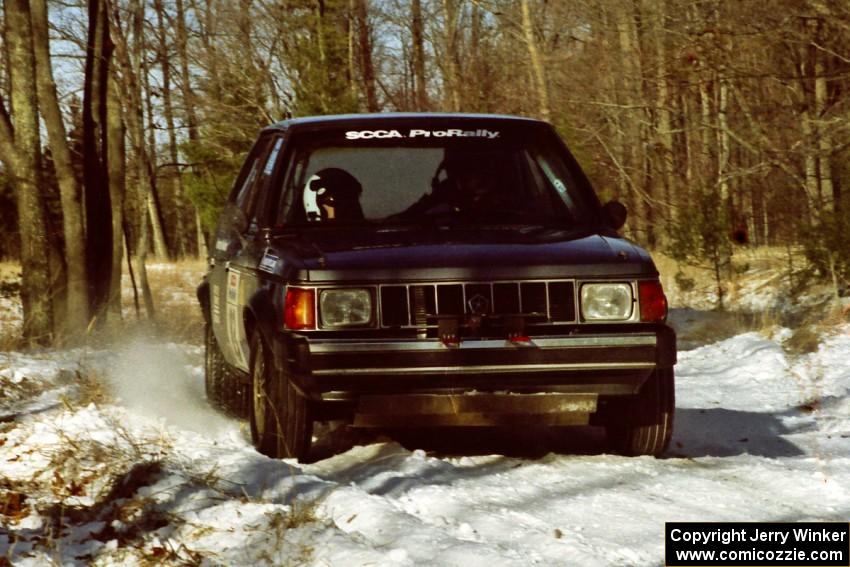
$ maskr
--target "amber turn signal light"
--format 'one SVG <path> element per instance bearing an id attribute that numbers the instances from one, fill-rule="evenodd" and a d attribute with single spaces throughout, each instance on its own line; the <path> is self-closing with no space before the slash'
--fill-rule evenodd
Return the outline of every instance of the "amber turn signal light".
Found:
<path id="1" fill-rule="evenodd" d="M 641 281 L 639 284 L 639 294 L 641 321 L 646 322 L 662 322 L 666 320 L 667 314 L 667 300 L 660 281 Z"/>
<path id="2" fill-rule="evenodd" d="M 316 329 L 315 304 L 315 290 L 302 288 L 288 288 L 285 296 L 284 319 L 284 324 L 287 329 L 297 330 Z"/>

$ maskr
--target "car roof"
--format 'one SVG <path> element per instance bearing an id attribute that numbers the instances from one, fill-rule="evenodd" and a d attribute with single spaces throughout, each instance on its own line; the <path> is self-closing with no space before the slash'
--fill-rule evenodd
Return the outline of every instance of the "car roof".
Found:
<path id="1" fill-rule="evenodd" d="M 397 113 L 350 114 L 314 116 L 293 118 L 281 121 L 266 127 L 263 131 L 277 131 L 293 129 L 302 130 L 318 130 L 343 127 L 369 127 L 386 126 L 394 122 L 408 124 L 419 121 L 424 123 L 445 124 L 456 122 L 478 122 L 492 124 L 499 122 L 520 123 L 539 125 L 545 125 L 545 122 L 532 118 L 509 115 L 464 113 L 430 113 L 399 112 Z"/>

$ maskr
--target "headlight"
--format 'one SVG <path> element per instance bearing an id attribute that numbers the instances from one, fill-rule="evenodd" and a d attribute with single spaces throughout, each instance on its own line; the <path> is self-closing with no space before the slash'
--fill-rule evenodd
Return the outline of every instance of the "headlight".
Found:
<path id="1" fill-rule="evenodd" d="M 371 293 L 366 289 L 338 289 L 336 290 L 322 290 L 320 296 L 320 310 L 322 325 L 326 327 L 339 327 L 364 326 L 371 323 L 372 315 L 372 304 Z"/>
<path id="2" fill-rule="evenodd" d="M 582 314 L 585 320 L 614 321 L 631 319 L 633 307 L 632 287 L 626 283 L 595 283 L 581 285 L 581 304 Z"/>

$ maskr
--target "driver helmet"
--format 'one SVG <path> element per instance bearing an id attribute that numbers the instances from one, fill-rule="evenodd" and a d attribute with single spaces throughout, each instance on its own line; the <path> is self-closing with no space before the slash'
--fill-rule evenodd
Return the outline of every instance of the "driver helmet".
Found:
<path id="1" fill-rule="evenodd" d="M 308 222 L 343 220 L 363 220 L 363 214 L 359 199 L 362 192 L 362 187 L 355 177 L 340 168 L 327 168 L 319 171 L 309 178 L 306 184 L 303 197 L 304 206 Z"/>

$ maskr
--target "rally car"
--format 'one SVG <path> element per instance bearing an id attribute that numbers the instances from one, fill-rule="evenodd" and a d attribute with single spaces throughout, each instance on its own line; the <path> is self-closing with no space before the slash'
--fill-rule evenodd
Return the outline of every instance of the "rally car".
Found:
<path id="1" fill-rule="evenodd" d="M 276 123 L 261 132 L 236 179 L 211 245 L 210 270 L 197 290 L 206 323 L 206 393 L 213 405 L 249 419 L 254 446 L 268 456 L 308 459 L 316 420 L 344 420 L 356 428 L 526 425 L 603 425 L 615 450 L 626 455 L 658 455 L 666 451 L 673 429 L 676 335 L 665 323 L 668 308 L 656 268 L 645 249 L 617 235 L 626 218 L 625 208 L 614 200 L 602 206 L 584 174 L 552 126 L 538 120 L 507 116 L 452 114 L 380 114 L 299 118 Z"/>

